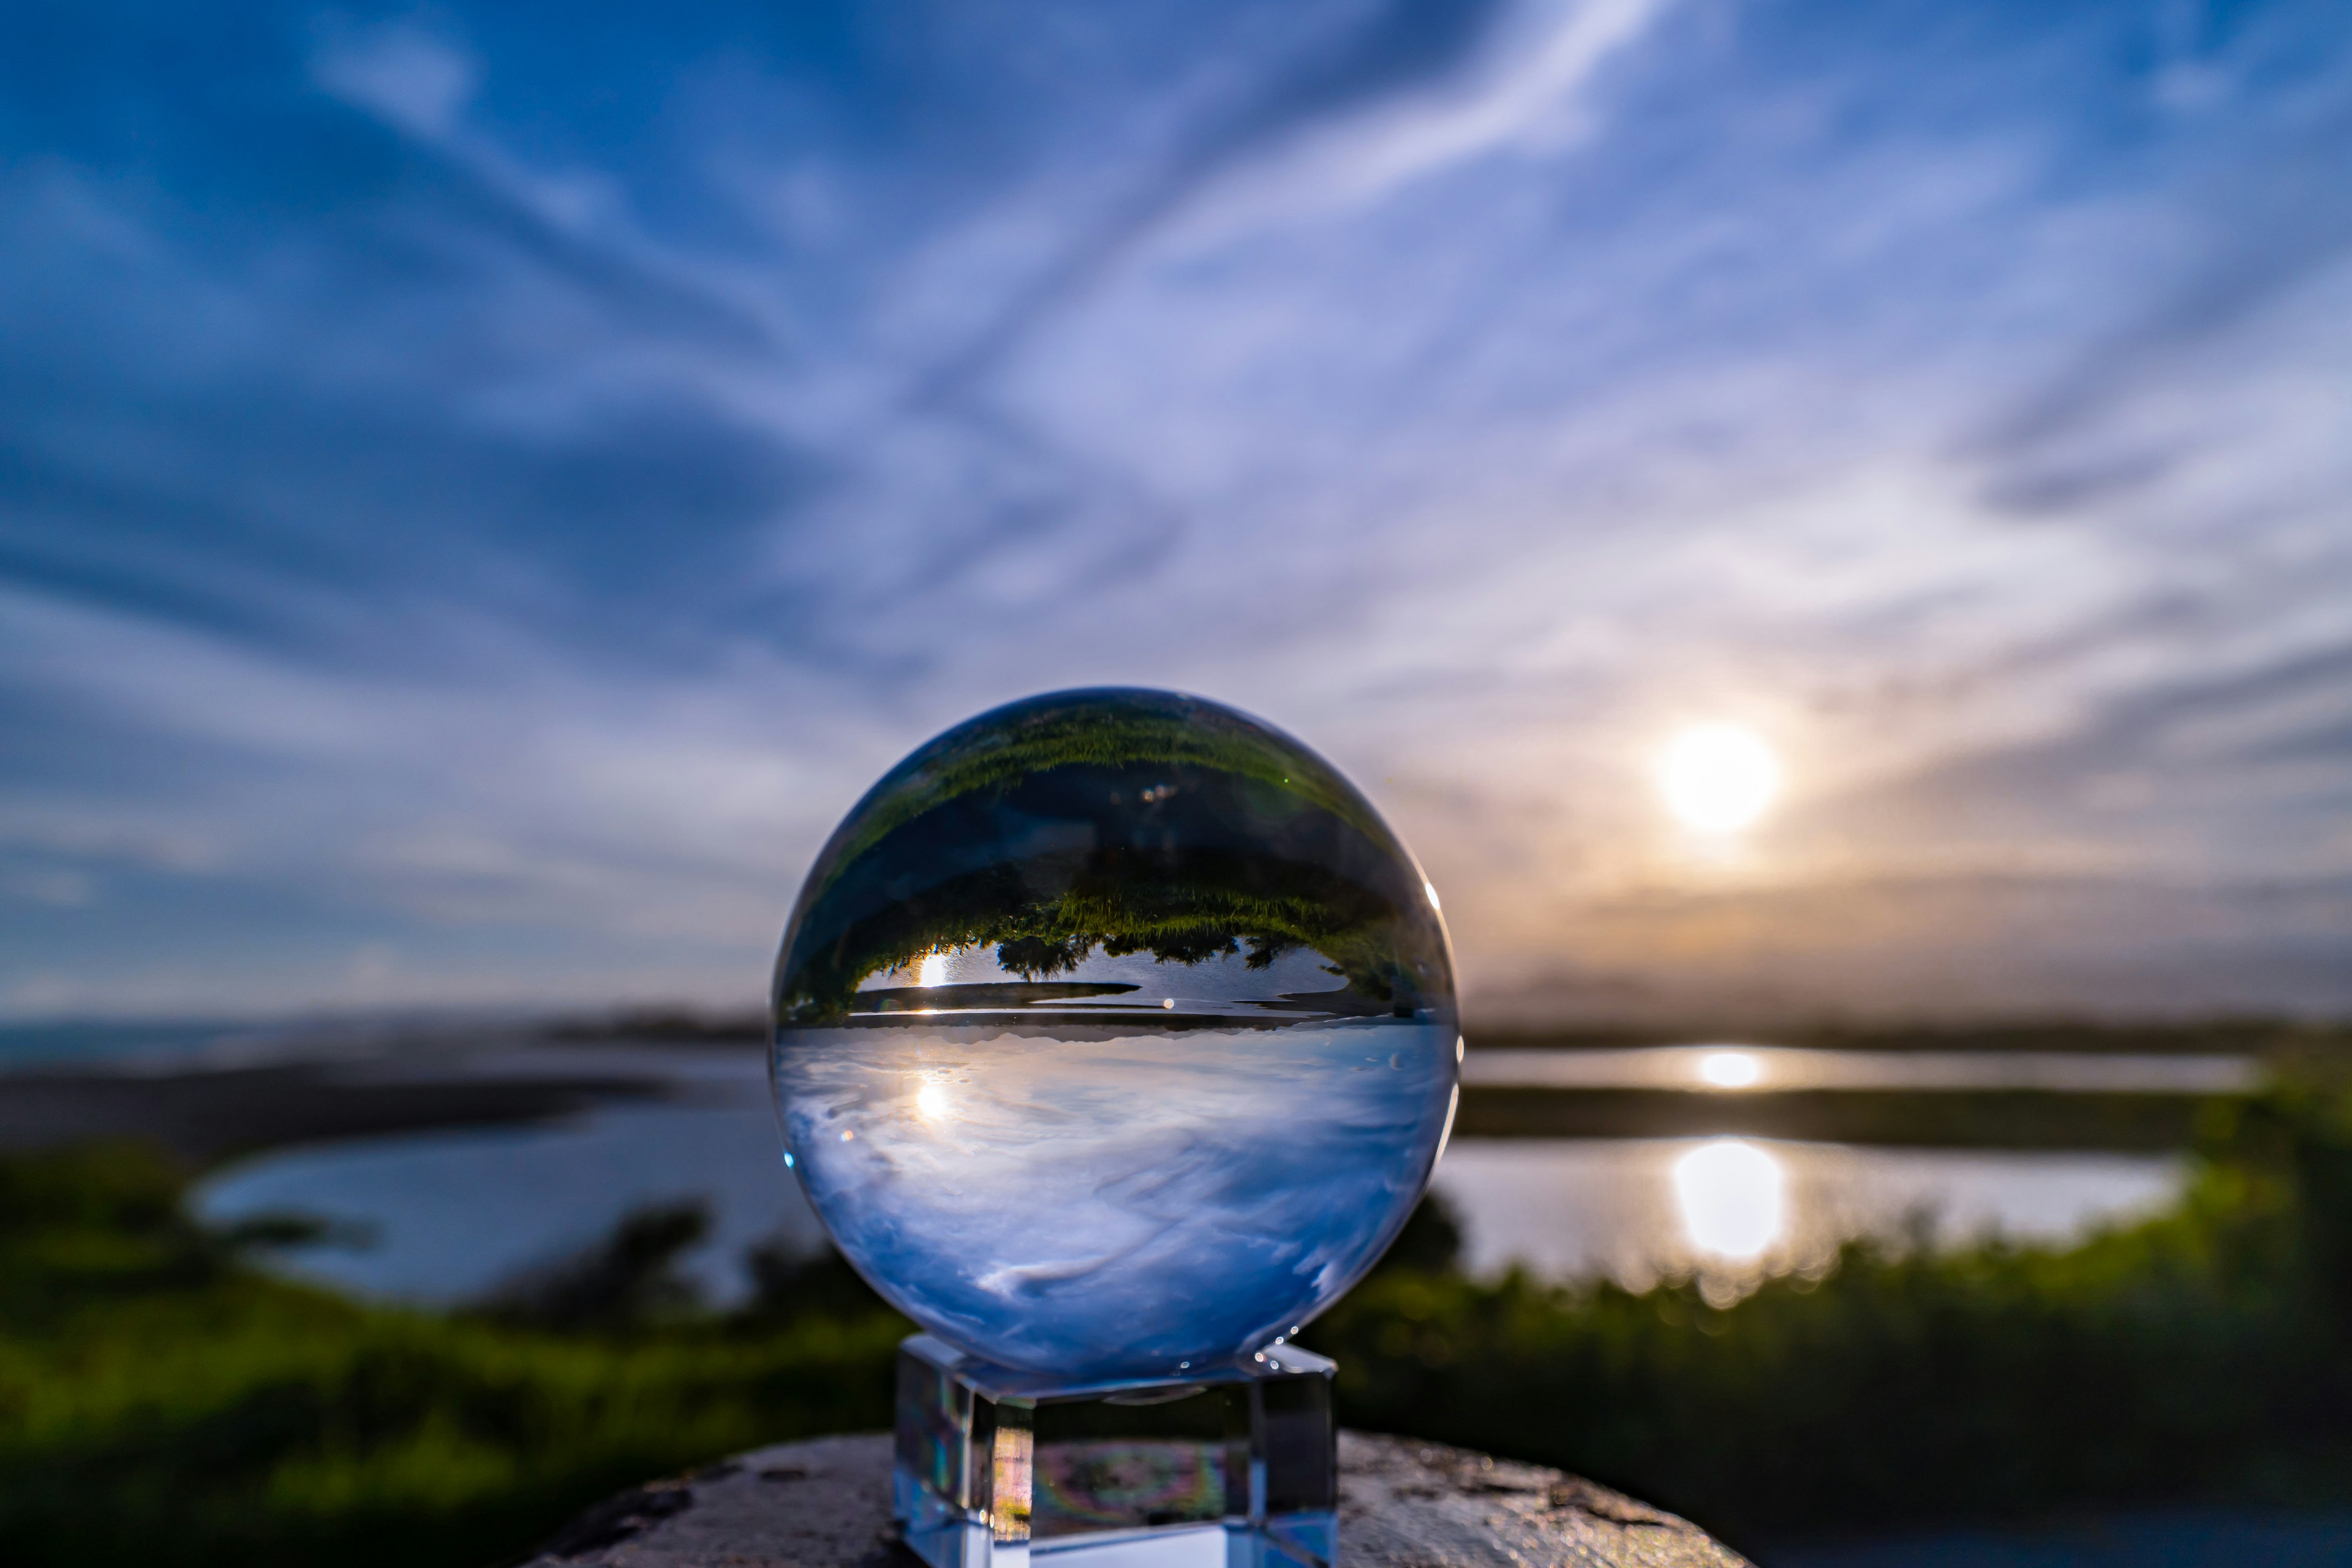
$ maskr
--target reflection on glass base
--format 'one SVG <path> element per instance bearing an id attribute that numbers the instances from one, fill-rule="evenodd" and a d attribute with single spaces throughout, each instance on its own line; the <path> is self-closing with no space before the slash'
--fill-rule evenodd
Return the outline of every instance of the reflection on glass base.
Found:
<path id="1" fill-rule="evenodd" d="M 893 1512 L 907 1544 L 932 1568 L 1025 1568 L 1034 1556 L 1041 1568 L 1330 1568 L 1336 1550 L 1336 1435 L 1329 1393 L 1334 1363 L 1290 1346 L 1272 1347 L 1258 1359 L 1202 1371 L 1192 1380 L 1073 1384 L 1007 1369 L 965 1356 L 928 1334 L 903 1341 L 898 1357 Z"/>

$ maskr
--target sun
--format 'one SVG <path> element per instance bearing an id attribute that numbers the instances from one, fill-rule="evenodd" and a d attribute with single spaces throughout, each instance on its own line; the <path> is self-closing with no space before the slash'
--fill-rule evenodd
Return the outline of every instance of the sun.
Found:
<path id="1" fill-rule="evenodd" d="M 1694 727 L 1681 733 L 1667 749 L 1659 770 L 1660 785 L 1668 809 L 1687 829 L 1706 834 L 1734 833 L 1754 825 L 1766 812 L 1780 791 L 1780 766 L 1769 748 L 1752 731 L 1728 724 Z"/>

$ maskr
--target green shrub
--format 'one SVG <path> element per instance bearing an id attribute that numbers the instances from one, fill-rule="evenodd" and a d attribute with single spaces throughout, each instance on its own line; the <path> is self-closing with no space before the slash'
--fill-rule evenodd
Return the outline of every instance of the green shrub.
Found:
<path id="1" fill-rule="evenodd" d="M 1605 1285 L 1562 1289 L 1517 1275 L 1480 1283 L 1449 1271 L 1383 1269 L 1308 1331 L 1307 1343 L 1339 1360 L 1339 1405 L 1349 1424 L 1431 1436 L 1564 1467 L 1684 1512 L 1738 1542 L 2103 1506 L 2194 1501 L 2341 1502 L 2352 1494 L 2352 1133 L 2338 1106 L 2285 1094 L 2210 1129 L 2188 1197 L 2174 1213 L 2060 1252 L 1991 1244 L 1955 1254 L 1850 1246 L 1826 1279 L 1783 1278 L 1721 1310 L 1685 1280 L 1638 1294 Z"/>
<path id="2" fill-rule="evenodd" d="M 1418 1216 L 1388 1262 L 1306 1337 L 1339 1361 L 1343 1419 L 1561 1465 L 1678 1510 L 1738 1542 L 2147 1502 L 2343 1503 L 2352 1493 L 2352 1118 L 2339 1102 L 2293 1092 L 2213 1115 L 2189 1194 L 2173 1213 L 2063 1252 L 1992 1245 L 1952 1255 L 1850 1247 L 1826 1279 L 1783 1279 L 1720 1310 L 1687 1281 L 1644 1291 L 1465 1279 L 1452 1267 L 1458 1235 L 1435 1207 Z M 294 1234 L 283 1225 L 209 1235 L 185 1218 L 173 1170 L 135 1149 L 99 1148 L 0 1161 L 0 1537 L 12 1565 L 488 1563 L 517 1555 L 605 1493 L 772 1439 L 887 1425 L 891 1350 L 904 1329 L 837 1260 L 756 1259 L 761 1297 L 733 1314 L 686 1313 L 664 1270 L 696 1227 L 684 1216 L 637 1216 L 604 1247 L 483 1312 L 438 1313 L 362 1305 L 267 1275 L 247 1261 L 252 1247 Z"/>
<path id="3" fill-rule="evenodd" d="M 780 1437 L 887 1425 L 890 1355 L 906 1325 L 884 1310 L 687 1321 L 570 1331 L 527 1322 L 364 1306 L 264 1275 L 183 1218 L 176 1175 L 139 1152 L 112 1149 L 0 1161 L 0 1533 L 10 1564 L 131 1565 L 487 1563 L 520 1554 L 585 1505 L 615 1489 Z"/>

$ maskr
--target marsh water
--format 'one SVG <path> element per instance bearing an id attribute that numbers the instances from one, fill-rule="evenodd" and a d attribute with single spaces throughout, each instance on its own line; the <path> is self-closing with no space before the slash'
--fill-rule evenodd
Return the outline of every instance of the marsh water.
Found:
<path id="1" fill-rule="evenodd" d="M 612 1104 L 556 1124 L 407 1134 L 269 1152 L 220 1171 L 200 1189 L 200 1207 L 215 1219 L 292 1208 L 350 1221 L 372 1244 L 314 1248 L 289 1261 L 302 1273 L 373 1294 L 445 1302 L 480 1294 L 519 1271 L 592 1244 L 632 1208 L 699 1199 L 713 1212 L 714 1232 L 685 1262 L 712 1300 L 736 1299 L 748 1288 L 741 1255 L 762 1241 L 814 1251 L 823 1234 L 782 1158 L 762 1061 L 754 1050 L 608 1047 L 530 1056 L 545 1071 L 596 1066 L 665 1076 L 675 1087 L 667 1100 Z M 1955 1242 L 1990 1233 L 2054 1243 L 2160 1208 L 2178 1191 L 2187 1168 L 2179 1156 L 2054 1151 L 1918 1150 L 1744 1139 L 1454 1139 L 1433 1182 L 1465 1221 L 1466 1265 L 1486 1274 L 1517 1264 L 1553 1278 L 1611 1276 L 1637 1286 L 1663 1272 L 1702 1269 L 1728 1281 L 1815 1265 L 1837 1241 L 1858 1234 Z M 1471 1052 L 1464 1076 L 1477 1082 L 1483 1053 Z"/>
<path id="2" fill-rule="evenodd" d="M 2240 1094 L 2257 1087 L 2263 1076 L 2259 1063 L 2246 1057 L 2222 1054 L 1832 1049 L 1722 1043 L 1617 1048 L 1483 1048 L 1466 1059 L 1461 1075 L 1465 1085 L 1498 1088 L 1658 1089 L 1709 1092 L 1839 1089 L 1949 1091 L 2022 1089 L 2066 1093 Z"/>

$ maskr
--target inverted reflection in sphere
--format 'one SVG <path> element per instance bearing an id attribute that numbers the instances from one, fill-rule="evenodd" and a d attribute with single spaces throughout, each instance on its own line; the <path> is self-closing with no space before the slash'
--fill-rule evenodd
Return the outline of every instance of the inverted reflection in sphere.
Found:
<path id="1" fill-rule="evenodd" d="M 885 776 L 834 834 L 803 889 L 775 973 L 772 1079 L 789 1159 L 837 1246 L 880 1291 L 932 1333 L 987 1360 L 1077 1379 L 1153 1377 L 1246 1353 L 1324 1308 L 1366 1269 L 1406 1219 L 1441 1151 L 1455 1091 L 1456 1033 L 1450 955 L 1433 899 L 1412 858 L 1360 794 L 1297 741 L 1220 705 L 1160 692 L 1110 689 L 1052 694 L 991 711 L 930 742 Z"/>

